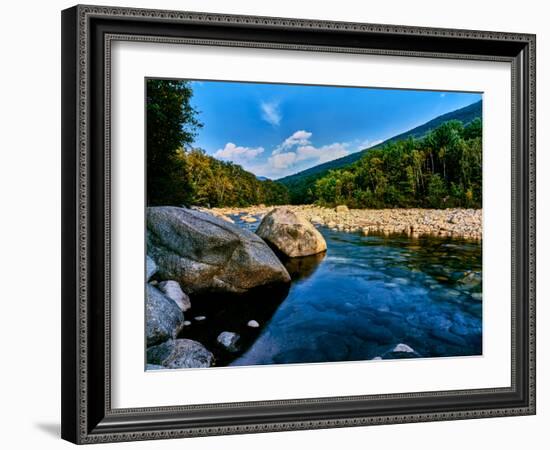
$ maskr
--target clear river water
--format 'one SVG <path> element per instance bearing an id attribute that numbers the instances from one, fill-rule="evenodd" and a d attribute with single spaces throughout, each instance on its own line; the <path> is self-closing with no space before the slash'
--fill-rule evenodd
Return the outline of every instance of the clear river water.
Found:
<path id="1" fill-rule="evenodd" d="M 481 355 L 482 351 L 482 312 L 481 247 L 480 243 L 453 239 L 364 236 L 358 233 L 345 233 L 321 227 L 320 231 L 326 240 L 328 249 L 325 254 L 284 261 L 293 281 L 288 288 L 252 291 L 248 296 L 222 299 L 209 297 L 193 303 L 191 315 L 204 315 L 206 319 L 185 329 L 180 336 L 198 340 L 214 351 L 217 366 L 348 361 L 421 357 L 439 357 Z M 239 351 L 230 353 L 216 346 L 216 336 L 222 331 L 232 331 L 240 334 Z M 254 231 L 260 222 L 247 224 L 236 215 L 232 217 L 238 225 Z M 256 328 L 247 327 L 248 320 L 256 320 L 260 326 Z"/>

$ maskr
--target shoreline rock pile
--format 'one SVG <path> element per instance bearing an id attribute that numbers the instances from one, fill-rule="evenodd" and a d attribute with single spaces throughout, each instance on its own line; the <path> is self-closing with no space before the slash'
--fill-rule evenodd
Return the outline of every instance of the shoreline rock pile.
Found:
<path id="1" fill-rule="evenodd" d="M 218 216 L 228 217 L 232 215 L 256 216 L 262 218 L 276 208 L 284 208 L 293 212 L 298 216 L 316 225 L 324 226 L 330 229 L 345 232 L 360 232 L 366 235 L 375 234 L 388 236 L 393 235 L 406 235 L 412 238 L 418 238 L 422 236 L 432 236 L 447 237 L 480 241 L 482 237 L 482 209 L 379 209 L 349 209 L 344 205 L 340 205 L 335 208 L 329 208 L 312 205 L 286 205 L 274 207 L 256 206 L 244 208 L 214 208 L 207 211 Z"/>
<path id="2" fill-rule="evenodd" d="M 202 294 L 242 294 L 259 287 L 290 283 L 290 275 L 283 264 L 268 245 L 257 235 L 232 223 L 221 215 L 209 214 L 199 210 L 173 207 L 152 207 L 147 209 L 146 299 L 146 319 L 147 369 L 209 367 L 215 363 L 215 355 L 201 343 L 190 339 L 182 339 L 178 337 L 183 329 L 208 319 L 202 315 L 194 316 L 192 321 L 186 315 L 191 308 L 194 296 Z M 229 352 L 238 352 L 239 335 L 230 331 L 224 331 L 217 338 L 219 346 Z M 250 319 L 248 328 L 259 328 L 258 322 Z M 308 221 L 304 223 L 318 233 Z"/>

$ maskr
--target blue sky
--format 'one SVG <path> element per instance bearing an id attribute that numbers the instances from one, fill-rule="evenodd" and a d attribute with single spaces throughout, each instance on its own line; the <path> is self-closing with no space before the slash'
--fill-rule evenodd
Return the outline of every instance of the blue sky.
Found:
<path id="1" fill-rule="evenodd" d="M 437 116 L 471 104 L 481 99 L 481 94 L 473 93 L 297 85 L 207 81 L 192 81 L 193 92 L 192 104 L 199 112 L 198 118 L 205 126 L 199 130 L 194 146 L 204 149 L 208 154 L 225 161 L 232 161 L 259 176 L 277 179 L 369 147 L 395 135 L 422 124 Z"/>

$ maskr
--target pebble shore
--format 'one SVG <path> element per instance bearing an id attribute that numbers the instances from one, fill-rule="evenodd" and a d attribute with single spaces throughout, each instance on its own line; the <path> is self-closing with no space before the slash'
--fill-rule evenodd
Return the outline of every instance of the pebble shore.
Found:
<path id="1" fill-rule="evenodd" d="M 213 208 L 204 210 L 231 222 L 230 215 L 240 215 L 245 221 L 252 222 L 259 220 L 270 211 L 275 208 L 285 207 L 290 209 L 316 225 L 326 226 L 331 229 L 346 232 L 360 232 L 366 235 L 373 234 L 389 236 L 394 235 L 406 235 L 416 239 L 422 236 L 431 236 L 448 237 L 480 241 L 482 237 L 482 209 L 476 209 L 349 209 L 343 205 L 332 208 L 321 207 L 312 205 L 290 205 L 270 207 L 261 205 L 242 208 Z"/>

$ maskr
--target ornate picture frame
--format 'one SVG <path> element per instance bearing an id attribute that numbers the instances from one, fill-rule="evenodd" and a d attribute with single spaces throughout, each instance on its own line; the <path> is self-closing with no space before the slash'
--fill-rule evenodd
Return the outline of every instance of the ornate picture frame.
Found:
<path id="1" fill-rule="evenodd" d="M 295 19 L 228 15 L 78 5 L 62 11 L 62 438 L 78 444 L 353 426 L 478 418 L 535 414 L 535 35 L 524 34 Z M 113 409 L 111 401 L 111 313 L 110 154 L 111 44 L 116 41 L 130 41 L 289 50 L 506 62 L 511 63 L 512 211 L 511 360 L 511 386 L 478 389 L 277 400 L 121 409 Z"/>

